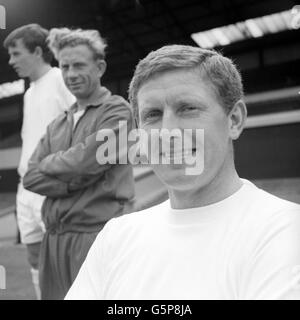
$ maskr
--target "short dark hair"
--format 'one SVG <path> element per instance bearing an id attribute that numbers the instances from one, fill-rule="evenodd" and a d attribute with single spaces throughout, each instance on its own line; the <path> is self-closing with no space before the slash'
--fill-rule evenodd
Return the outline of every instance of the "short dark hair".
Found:
<path id="1" fill-rule="evenodd" d="M 232 60 L 223 56 L 219 53 L 212 50 L 208 50 L 197 47 L 181 45 L 167 45 L 155 51 L 150 52 L 146 57 L 137 64 L 129 89 L 129 99 L 134 109 L 135 114 L 138 119 L 138 111 L 137 94 L 142 85 L 152 77 L 163 72 L 178 69 L 192 70 L 196 72 L 200 71 L 202 76 L 206 78 L 213 86 L 226 113 L 230 112 L 236 102 L 244 96 L 241 76 Z"/>
<path id="2" fill-rule="evenodd" d="M 25 47 L 32 53 L 37 47 L 41 48 L 43 53 L 42 57 L 46 63 L 51 63 L 52 59 L 53 59 L 53 55 L 47 44 L 46 40 L 49 34 L 48 30 L 43 28 L 38 24 L 29 24 L 18 28 L 12 31 L 5 39 L 3 43 L 4 47 L 8 50 L 8 47 L 14 47 L 16 44 L 16 40 L 22 39 Z"/>

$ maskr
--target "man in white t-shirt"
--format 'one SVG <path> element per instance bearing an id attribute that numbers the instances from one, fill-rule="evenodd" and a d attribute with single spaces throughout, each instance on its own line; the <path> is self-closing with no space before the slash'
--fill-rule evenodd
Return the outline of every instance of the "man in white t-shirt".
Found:
<path id="1" fill-rule="evenodd" d="M 300 299 L 300 206 L 276 197 L 258 188 L 250 182 L 239 177 L 234 164 L 233 141 L 239 137 L 243 129 L 247 114 L 246 106 L 243 101 L 243 89 L 240 75 L 231 60 L 214 51 L 189 46 L 171 45 L 152 52 L 137 65 L 129 90 L 129 96 L 140 125 L 151 140 L 156 129 L 160 134 L 159 143 L 151 143 L 150 156 L 158 152 L 159 162 L 153 162 L 154 157 L 149 156 L 151 167 L 168 189 L 169 200 L 152 208 L 111 220 L 98 235 L 76 279 L 65 299 Z M 162 129 L 169 131 L 177 130 L 180 134 L 169 137 L 169 149 L 165 148 L 166 139 Z M 183 143 L 177 143 L 181 133 L 191 133 Z"/>
<path id="2" fill-rule="evenodd" d="M 30 82 L 30 86 L 24 96 L 23 121 L 21 134 L 22 140 L 22 149 L 18 172 L 21 178 L 19 183 L 16 202 L 18 223 L 20 231 L 22 243 L 26 244 L 27 248 L 29 264 L 30 262 L 33 279 L 38 297 L 39 297 L 38 281 L 38 262 L 41 242 L 44 232 L 41 217 L 41 209 L 44 197 L 40 195 L 26 190 L 23 186 L 22 180 L 27 170 L 28 162 L 39 141 L 46 131 L 46 127 L 59 115 L 65 111 L 74 103 L 75 99 L 66 87 L 63 80 L 60 69 L 56 67 L 51 67 L 51 63 L 53 56 L 47 45 L 46 40 L 48 36 L 48 31 L 37 24 L 29 24 L 16 29 L 9 34 L 4 42 L 4 46 L 8 51 L 10 58 L 9 63 L 21 78 L 29 78 Z"/>

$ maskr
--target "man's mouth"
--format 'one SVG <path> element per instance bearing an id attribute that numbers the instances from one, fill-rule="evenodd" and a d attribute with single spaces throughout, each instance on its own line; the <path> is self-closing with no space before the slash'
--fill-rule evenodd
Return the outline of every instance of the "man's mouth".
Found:
<path id="1" fill-rule="evenodd" d="M 174 162 L 181 162 L 186 158 L 194 156 L 196 152 L 196 148 L 192 148 L 194 149 L 184 150 L 177 150 L 179 151 L 171 150 L 170 152 L 166 152 L 162 153 L 162 157 L 166 159 L 167 160 Z"/>
<path id="2" fill-rule="evenodd" d="M 80 83 L 69 83 L 69 86 L 74 87 L 80 86 L 82 84 Z"/>

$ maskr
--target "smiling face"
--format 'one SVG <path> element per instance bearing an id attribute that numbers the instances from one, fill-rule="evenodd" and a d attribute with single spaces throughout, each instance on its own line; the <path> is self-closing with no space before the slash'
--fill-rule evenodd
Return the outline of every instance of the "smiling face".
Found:
<path id="1" fill-rule="evenodd" d="M 202 173 L 198 175 L 186 175 L 186 164 L 167 164 L 151 165 L 154 171 L 167 186 L 169 189 L 186 190 L 203 187 L 211 182 L 221 171 L 226 169 L 226 164 L 232 160 L 232 145 L 230 135 L 230 121 L 228 116 L 221 105 L 214 90 L 209 82 L 202 79 L 199 72 L 181 69 L 177 70 L 167 71 L 152 77 L 142 85 L 137 94 L 137 99 L 139 114 L 140 127 L 150 133 L 150 129 L 160 129 L 164 128 L 169 130 L 176 129 L 204 129 L 204 147 L 199 151 L 204 153 L 204 169 Z M 192 149 L 193 155 L 196 151 L 197 147 L 193 142 Z"/>
<path id="2" fill-rule="evenodd" d="M 93 53 L 90 48 L 85 45 L 80 45 L 73 47 L 65 47 L 61 49 L 58 55 L 59 65 L 62 71 L 62 74 L 66 85 L 76 98 L 80 99 L 84 99 L 90 97 L 100 85 L 100 78 L 103 73 L 102 67 L 103 65 L 101 61 L 95 59 Z"/>
<path id="3" fill-rule="evenodd" d="M 26 48 L 24 44 L 22 39 L 16 39 L 14 43 L 14 46 L 9 46 L 8 49 L 9 57 L 10 55 L 9 63 L 14 69 L 17 73 L 19 77 L 23 78 L 28 77 L 30 78 L 33 73 L 35 72 L 37 63 L 39 59 L 38 55 L 34 52 L 30 52 L 28 48 Z"/>

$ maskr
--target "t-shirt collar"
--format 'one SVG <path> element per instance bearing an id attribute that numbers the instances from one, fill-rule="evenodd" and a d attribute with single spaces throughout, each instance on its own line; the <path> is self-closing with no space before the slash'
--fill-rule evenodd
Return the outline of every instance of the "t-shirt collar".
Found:
<path id="1" fill-rule="evenodd" d="M 251 182 L 245 179 L 241 179 L 243 184 L 238 190 L 231 195 L 222 200 L 206 206 L 192 208 L 182 209 L 173 209 L 170 204 L 170 200 L 168 200 L 168 215 L 170 219 L 173 223 L 186 224 L 190 224 L 207 222 L 212 221 L 217 219 L 221 219 L 221 217 L 225 217 L 229 215 L 233 212 L 237 210 L 244 201 L 245 190 L 247 190 L 250 185 L 254 186 Z"/>

